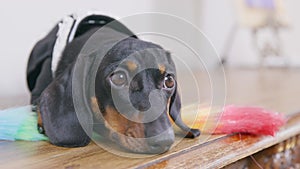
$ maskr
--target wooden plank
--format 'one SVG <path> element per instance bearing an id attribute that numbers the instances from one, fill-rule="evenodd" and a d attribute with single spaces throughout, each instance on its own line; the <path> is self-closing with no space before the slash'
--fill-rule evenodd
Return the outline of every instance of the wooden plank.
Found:
<path id="1" fill-rule="evenodd" d="M 150 163 L 141 167 L 156 168 L 185 168 L 220 168 L 239 160 L 249 156 L 258 152 L 281 142 L 300 133 L 300 112 L 298 115 L 290 119 L 287 125 L 274 137 L 268 136 L 264 137 L 248 135 L 242 135 L 238 134 L 225 137 L 200 145 L 194 149 L 185 153 L 179 153 L 176 157 L 164 160 L 157 163 Z"/>
<path id="2" fill-rule="evenodd" d="M 11 142 L 0 146 L 0 166 L 4 166 L 8 168 L 17 168 L 21 167 L 32 168 L 51 168 L 76 166 L 80 166 L 84 168 L 93 168 L 97 167 L 102 168 L 114 167 L 119 168 L 128 168 L 135 167 L 142 164 L 146 165 L 148 163 L 155 163 L 159 159 L 166 159 L 171 158 L 177 154 L 181 152 L 186 152 L 193 148 L 193 146 L 196 142 L 194 141 L 200 141 L 200 139 L 194 140 L 186 139 L 170 151 L 164 154 L 146 158 L 128 158 L 120 157 L 116 155 L 109 153 L 99 147 L 94 143 L 92 143 L 86 147 L 80 148 L 63 148 L 54 146 L 49 144 L 45 142 L 37 142 L 34 144 L 30 142 Z M 215 140 L 223 136 L 215 136 L 209 140 Z M 15 163 L 7 163 L 7 161 L 11 161 L 12 159 Z M 114 161 L 110 163 L 107 161 Z"/>

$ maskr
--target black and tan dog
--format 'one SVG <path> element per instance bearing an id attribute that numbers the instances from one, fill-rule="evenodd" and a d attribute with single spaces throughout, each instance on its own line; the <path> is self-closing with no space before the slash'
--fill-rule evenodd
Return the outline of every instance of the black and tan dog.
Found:
<path id="1" fill-rule="evenodd" d="M 37 106 L 39 117 L 38 123 L 39 130 L 47 135 L 51 143 L 59 146 L 74 147 L 87 145 L 90 141 L 90 133 L 83 129 L 77 117 L 74 106 L 74 96 L 72 92 L 72 88 L 74 81 L 74 66 L 81 50 L 89 38 L 101 27 L 106 36 L 99 38 L 99 44 L 94 45 L 93 57 L 97 57 L 97 51 L 101 51 L 107 40 L 108 43 L 115 34 L 125 34 L 127 37 L 114 44 L 106 53 L 97 69 L 95 83 L 95 96 L 89 99 L 93 113 L 91 118 L 94 124 L 104 124 L 102 125 L 94 125 L 93 130 L 113 141 L 122 147 L 133 152 L 142 153 L 161 153 L 167 151 L 174 142 L 174 132 L 172 128 L 169 116 L 173 119 L 178 126 L 186 132 L 186 137 L 193 138 L 199 136 L 200 132 L 196 129 L 191 129 L 182 122 L 180 115 L 181 102 L 177 89 L 176 75 L 175 66 L 169 53 L 158 45 L 138 39 L 135 35 L 130 35 L 118 28 L 111 27 L 103 28 L 102 25 L 96 25 L 87 29 L 74 38 L 73 42 L 68 43 L 63 52 L 54 75 L 52 77 L 51 68 L 51 57 L 44 57 L 42 62 L 36 62 L 42 56 L 36 56 L 36 53 L 47 53 L 47 50 L 36 46 L 31 55 L 28 65 L 28 83 L 32 93 L 32 103 Z M 159 97 L 160 106 L 152 105 L 150 95 Z M 36 45 L 39 46 L 54 41 L 44 39 Z M 58 30 L 57 26 L 50 34 L 54 34 Z M 113 97 L 117 97 L 118 105 L 116 105 L 115 101 Z M 150 69 L 145 63 L 152 65 Z M 147 121 L 148 116 L 151 120 Z"/>

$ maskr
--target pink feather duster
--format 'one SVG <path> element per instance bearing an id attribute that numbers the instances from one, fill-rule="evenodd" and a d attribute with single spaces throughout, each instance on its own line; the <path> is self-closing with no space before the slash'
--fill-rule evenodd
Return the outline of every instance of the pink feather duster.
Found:
<path id="1" fill-rule="evenodd" d="M 245 107 L 239 106 L 229 105 L 224 107 L 223 111 L 216 129 L 213 133 L 215 134 L 219 134 L 242 133 L 246 133 L 258 135 L 270 135 L 274 136 L 277 131 L 285 124 L 287 120 L 285 116 L 282 114 L 266 110 L 262 108 L 256 107 Z"/>
<path id="2" fill-rule="evenodd" d="M 256 135 L 269 135 L 274 136 L 277 131 L 287 122 L 287 118 L 283 114 L 271 111 L 258 107 L 229 105 L 224 107 L 222 111 L 218 113 L 212 113 L 217 112 L 214 108 L 210 108 L 206 106 L 201 105 L 198 112 L 191 111 L 196 109 L 195 104 L 187 108 L 183 109 L 182 117 L 185 123 L 191 127 L 201 129 L 202 133 L 217 134 L 246 133 Z"/>

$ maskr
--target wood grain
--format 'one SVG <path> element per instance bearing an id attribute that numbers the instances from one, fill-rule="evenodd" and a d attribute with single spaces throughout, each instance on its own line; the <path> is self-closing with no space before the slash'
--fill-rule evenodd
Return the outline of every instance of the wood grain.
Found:
<path id="1" fill-rule="evenodd" d="M 300 126 L 299 128 L 300 116 L 296 113 L 300 112 L 300 73 L 299 69 L 263 69 L 259 70 L 243 69 L 226 69 L 227 93 L 226 104 L 253 105 L 263 106 L 269 109 L 286 113 L 287 115 L 295 113 L 287 125 L 274 137 L 262 137 L 246 135 L 229 135 L 231 136 L 219 135 L 213 136 L 203 135 L 199 138 L 194 140 L 190 139 L 183 139 L 169 151 L 163 154 L 150 157 L 138 158 L 121 157 L 110 153 L 104 150 L 94 143 L 82 148 L 67 148 L 57 147 L 46 142 L 30 142 L 18 141 L 14 142 L 4 141 L 0 141 L 0 168 L 30 168 L 34 169 L 43 168 L 66 168 L 70 169 L 85 168 L 156 168 L 220 168 L 256 153 L 274 145 L 300 133 Z M 208 90 L 208 86 L 203 85 L 201 89 L 203 102 L 207 102 L 210 98 Z M 188 88 L 191 86 L 184 86 Z"/>

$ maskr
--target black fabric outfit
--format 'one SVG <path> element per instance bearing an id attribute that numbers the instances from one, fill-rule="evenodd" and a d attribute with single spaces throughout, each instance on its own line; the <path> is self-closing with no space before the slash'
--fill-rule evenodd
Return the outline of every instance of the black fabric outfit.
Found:
<path id="1" fill-rule="evenodd" d="M 125 26 L 121 23 L 117 21 L 113 18 L 103 15 L 95 14 L 85 14 L 79 17 L 73 14 L 73 15 L 68 16 L 59 22 L 44 38 L 37 42 L 32 51 L 30 55 L 29 60 L 27 66 L 27 81 L 28 87 L 31 93 L 31 104 L 36 105 L 40 96 L 43 91 L 53 80 L 55 73 L 56 65 L 63 52 L 63 50 L 68 43 L 72 42 L 73 39 L 77 38 L 82 35 L 86 32 L 94 28 L 100 28 L 105 25 L 113 21 L 115 23 L 109 26 L 117 31 L 121 32 L 128 35 L 133 35 L 133 33 Z M 53 56 L 55 52 L 58 53 L 57 56 Z M 61 51 L 54 51 L 60 48 L 61 48 Z M 136 36 L 133 37 L 137 38 Z"/>

